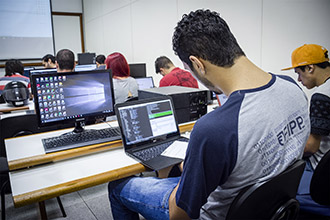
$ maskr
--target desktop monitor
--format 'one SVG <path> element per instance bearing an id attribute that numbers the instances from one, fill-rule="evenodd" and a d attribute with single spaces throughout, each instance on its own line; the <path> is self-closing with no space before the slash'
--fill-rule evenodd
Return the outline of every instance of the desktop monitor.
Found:
<path id="1" fill-rule="evenodd" d="M 146 64 L 144 63 L 137 63 L 135 64 L 129 64 L 130 72 L 130 76 L 134 78 L 137 78 L 146 77 Z"/>
<path id="2" fill-rule="evenodd" d="M 70 72 L 59 73 L 55 72 L 50 72 L 42 74 L 35 74 L 31 75 L 32 79 L 32 91 L 34 96 L 35 110 L 38 120 L 39 127 L 57 125 L 66 123 L 70 123 L 75 126 L 74 132 L 80 132 L 84 130 L 83 126 L 85 122 L 90 120 L 107 117 L 115 114 L 114 109 L 114 96 L 111 70 L 92 70 L 94 71 Z"/>
<path id="3" fill-rule="evenodd" d="M 96 54 L 94 53 L 78 53 L 78 65 L 92 64 L 96 64 L 95 63 Z"/>
<path id="4" fill-rule="evenodd" d="M 137 78 L 135 79 L 138 85 L 139 89 L 140 90 L 152 88 L 156 87 L 154 86 L 154 82 L 153 79 L 150 75 L 149 77 Z"/>
<path id="5" fill-rule="evenodd" d="M 32 70 L 34 70 L 34 67 L 25 67 L 24 69 L 23 76 L 29 77 L 31 69 Z"/>

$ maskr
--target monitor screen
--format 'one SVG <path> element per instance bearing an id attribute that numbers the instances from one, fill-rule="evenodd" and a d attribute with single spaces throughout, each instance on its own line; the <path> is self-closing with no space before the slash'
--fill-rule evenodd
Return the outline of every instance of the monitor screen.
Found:
<path id="1" fill-rule="evenodd" d="M 95 64 L 95 60 L 96 54 L 94 53 L 78 53 L 78 64 L 80 65 L 91 64 Z"/>
<path id="2" fill-rule="evenodd" d="M 140 90 L 152 88 L 154 87 L 154 82 L 152 77 L 150 76 L 151 77 L 137 78 L 136 77 L 136 81 L 138 85 L 139 89 Z"/>
<path id="3" fill-rule="evenodd" d="M 146 77 L 146 64 L 144 63 L 137 63 L 135 64 L 129 64 L 130 70 L 130 76 L 134 78 L 137 78 Z"/>
<path id="4" fill-rule="evenodd" d="M 32 90 L 34 97 L 35 109 L 38 119 L 39 127 L 57 124 L 70 123 L 77 125 L 88 120 L 106 117 L 114 114 L 114 97 L 111 70 L 92 70 L 94 71 L 72 72 L 66 72 L 62 73 L 52 72 L 47 72 L 43 74 L 32 74 Z"/>

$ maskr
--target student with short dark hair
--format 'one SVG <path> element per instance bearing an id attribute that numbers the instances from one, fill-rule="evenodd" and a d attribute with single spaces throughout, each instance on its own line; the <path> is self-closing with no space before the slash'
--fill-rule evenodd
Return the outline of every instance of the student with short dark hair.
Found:
<path id="1" fill-rule="evenodd" d="M 310 108 L 311 132 L 304 150 L 304 155 L 306 162 L 305 170 L 303 174 L 296 198 L 299 201 L 301 210 L 321 215 L 330 216 L 330 206 L 325 206 L 315 203 L 312 198 L 309 191 L 311 179 L 315 169 L 322 158 L 330 149 L 330 65 L 328 51 L 326 48 L 316 44 L 305 44 L 293 50 L 291 57 L 292 63 L 292 67 L 282 69 L 285 70 L 293 69 L 298 75 L 298 81 L 308 89 L 316 88 L 311 97 Z"/>
<path id="2" fill-rule="evenodd" d="M 153 177 L 131 177 L 109 183 L 109 198 L 114 219 L 139 219 L 138 212 L 147 219 L 225 219 L 229 208 L 236 195 L 245 187 L 257 182 L 270 179 L 278 175 L 294 162 L 302 157 L 304 147 L 310 131 L 310 124 L 308 114 L 308 100 L 304 93 L 290 77 L 280 76 L 263 71 L 247 58 L 231 32 L 227 24 L 218 13 L 207 10 L 197 10 L 183 17 L 176 27 L 173 37 L 173 48 L 187 69 L 207 87 L 216 92 L 223 92 L 228 98 L 225 104 L 197 120 L 191 133 L 185 158 L 181 177 L 177 177 L 161 179 Z"/>
<path id="3" fill-rule="evenodd" d="M 57 72 L 70 72 L 74 71 L 75 65 L 75 58 L 74 54 L 71 50 L 67 49 L 63 49 L 59 51 L 58 51 L 56 55 L 56 64 Z"/>
<path id="4" fill-rule="evenodd" d="M 11 60 L 7 60 L 5 64 L 5 75 L 4 77 L 0 77 L 0 93 L 1 95 L 7 83 L 14 81 L 20 81 L 24 83 L 29 89 L 30 87 L 30 81 L 28 77 L 24 76 L 23 75 L 24 71 L 24 67 L 21 61 L 16 59 L 9 59 Z"/>
<path id="5" fill-rule="evenodd" d="M 46 69 L 49 69 L 56 68 L 55 60 L 55 56 L 51 55 L 52 54 L 49 54 L 45 55 L 42 59 L 42 63 Z"/>
<path id="6" fill-rule="evenodd" d="M 155 67 L 156 73 L 159 73 L 164 77 L 160 80 L 159 87 L 172 86 L 182 86 L 187 87 L 198 88 L 198 83 L 197 81 L 188 71 L 180 69 L 179 67 L 174 66 L 174 65 L 170 59 L 165 56 L 161 56 L 156 59 L 155 63 Z"/>
<path id="7" fill-rule="evenodd" d="M 106 65 L 105 63 L 106 57 L 103 55 L 101 54 L 95 57 L 97 58 L 95 59 L 97 67 L 96 69 L 106 69 Z"/>

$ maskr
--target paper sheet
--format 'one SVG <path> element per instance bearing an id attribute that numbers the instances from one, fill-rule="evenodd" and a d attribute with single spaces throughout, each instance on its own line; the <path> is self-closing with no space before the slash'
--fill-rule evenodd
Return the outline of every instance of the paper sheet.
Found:
<path id="1" fill-rule="evenodd" d="M 161 155 L 164 156 L 175 158 L 184 159 L 185 157 L 188 144 L 188 142 L 178 141 L 173 142 Z"/>

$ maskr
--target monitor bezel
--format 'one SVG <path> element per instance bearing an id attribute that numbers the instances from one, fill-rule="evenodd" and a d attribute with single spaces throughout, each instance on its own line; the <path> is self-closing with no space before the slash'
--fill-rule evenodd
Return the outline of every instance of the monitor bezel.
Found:
<path id="1" fill-rule="evenodd" d="M 76 72 L 49 72 L 34 74 L 31 75 L 31 89 L 33 94 L 34 100 L 34 104 L 35 112 L 37 116 L 38 126 L 39 128 L 44 127 L 52 126 L 62 124 L 72 124 L 73 127 L 78 125 L 77 124 L 85 123 L 88 121 L 95 120 L 97 119 L 115 115 L 115 110 L 114 93 L 113 84 L 112 73 L 110 69 L 106 69 L 108 70 L 95 70 Z M 112 106 L 113 108 L 111 112 L 107 112 L 107 113 L 102 112 L 92 113 L 87 115 L 83 115 L 80 117 L 71 118 L 67 118 L 62 120 L 55 121 L 43 123 L 42 124 L 38 98 L 37 100 L 36 96 L 37 98 L 36 78 L 42 76 L 46 77 L 49 76 L 63 76 L 74 75 L 81 74 L 79 75 L 88 74 L 94 74 L 97 73 L 105 73 L 109 74 L 110 86 L 111 90 L 112 102 Z"/>

